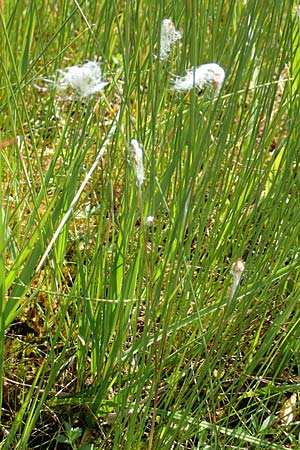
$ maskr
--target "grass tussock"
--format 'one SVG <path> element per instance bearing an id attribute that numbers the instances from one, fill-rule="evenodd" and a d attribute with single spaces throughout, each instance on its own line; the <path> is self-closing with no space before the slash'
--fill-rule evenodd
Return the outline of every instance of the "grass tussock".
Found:
<path id="1" fill-rule="evenodd" d="M 300 30 L 299 7 L 296 1 L 191 1 L 52 1 L 0 1 L 1 56 L 0 61 L 0 174 L 1 178 L 0 241 L 1 318 L 0 325 L 1 449 L 172 449 L 285 449 L 298 447 L 300 354 L 299 327 L 300 230 L 299 183 L 299 108 Z"/>

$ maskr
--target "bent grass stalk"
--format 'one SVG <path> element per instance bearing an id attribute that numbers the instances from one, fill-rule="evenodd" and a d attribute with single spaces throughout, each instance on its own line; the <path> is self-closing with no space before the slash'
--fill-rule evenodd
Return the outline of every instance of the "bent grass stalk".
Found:
<path id="1" fill-rule="evenodd" d="M 154 335 L 154 340 L 153 344 L 154 348 L 154 373 L 151 392 L 154 392 L 153 408 L 152 412 L 151 425 L 149 436 L 148 449 L 151 450 L 153 449 L 158 400 L 159 386 L 159 364 L 158 345 L 156 329 L 156 302 L 154 297 L 153 278 L 147 244 L 146 235 L 146 222 L 143 201 L 142 186 L 145 178 L 143 160 L 143 151 L 139 143 L 133 138 L 131 142 L 132 149 L 132 153 L 134 161 L 138 192 L 138 197 L 142 232 L 144 251 L 146 261 L 148 278 L 147 281 L 149 295 L 147 300 L 148 302 L 148 309 L 150 313 L 150 322 L 146 328 L 151 330 L 151 324 L 152 326 L 152 332 Z"/>
<path id="2" fill-rule="evenodd" d="M 87 174 L 76 194 L 73 199 L 67 211 L 63 217 L 47 247 L 41 258 L 40 262 L 37 266 L 36 271 L 37 273 L 41 269 L 53 246 L 67 221 L 71 216 L 74 210 L 74 208 L 81 196 L 92 175 L 103 157 L 111 140 L 111 139 L 115 132 L 117 127 L 120 115 L 121 110 L 119 109 L 118 113 L 117 113 L 113 123 L 109 132 L 93 164 Z"/>

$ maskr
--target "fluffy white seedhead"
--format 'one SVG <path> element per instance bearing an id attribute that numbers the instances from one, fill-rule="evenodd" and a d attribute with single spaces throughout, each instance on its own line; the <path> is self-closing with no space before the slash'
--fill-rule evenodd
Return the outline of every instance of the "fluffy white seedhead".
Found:
<path id="1" fill-rule="evenodd" d="M 175 29 L 175 26 L 171 19 L 164 19 L 162 22 L 161 26 L 160 49 L 160 60 L 166 60 L 171 52 L 171 48 L 174 43 L 181 38 L 181 33 Z"/>
<path id="2" fill-rule="evenodd" d="M 154 222 L 154 217 L 152 216 L 147 216 L 145 222 L 145 224 L 149 226 L 150 225 Z"/>
<path id="3" fill-rule="evenodd" d="M 102 90 L 108 83 L 102 81 L 102 74 L 101 70 L 100 63 L 95 61 L 89 61 L 81 65 L 77 65 L 68 67 L 64 69 L 58 69 L 58 75 L 57 80 L 55 83 L 56 88 L 60 90 L 60 91 L 64 91 L 70 88 L 75 91 L 78 96 L 83 97 L 89 96 L 94 94 Z"/>
<path id="4" fill-rule="evenodd" d="M 197 68 L 188 69 L 186 75 L 183 77 L 176 77 L 174 84 L 174 90 L 180 92 L 190 90 L 195 87 L 201 91 L 204 89 L 205 85 L 210 85 L 217 93 L 220 90 L 225 79 L 225 72 L 222 67 L 215 63 L 210 63 L 202 65 Z"/>
<path id="5" fill-rule="evenodd" d="M 143 155 L 143 151 L 140 145 L 137 140 L 133 139 L 131 141 L 132 156 L 135 166 L 135 170 L 137 182 L 137 184 L 141 189 L 145 176 L 144 176 Z"/>

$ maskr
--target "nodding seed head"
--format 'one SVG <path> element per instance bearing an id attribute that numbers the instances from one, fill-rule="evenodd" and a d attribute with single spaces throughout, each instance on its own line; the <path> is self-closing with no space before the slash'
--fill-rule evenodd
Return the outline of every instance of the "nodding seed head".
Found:
<path id="1" fill-rule="evenodd" d="M 241 276 L 241 275 L 244 271 L 245 270 L 245 266 L 244 262 L 240 259 L 239 259 L 235 262 L 234 262 L 231 268 L 231 271 L 230 271 L 233 276 Z"/>

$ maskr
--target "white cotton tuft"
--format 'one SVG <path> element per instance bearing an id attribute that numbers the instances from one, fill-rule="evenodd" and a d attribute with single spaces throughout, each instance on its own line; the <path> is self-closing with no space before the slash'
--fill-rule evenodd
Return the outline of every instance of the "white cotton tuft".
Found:
<path id="1" fill-rule="evenodd" d="M 132 156 L 134 161 L 135 166 L 135 170 L 137 182 L 138 187 L 141 189 L 145 176 L 144 176 L 143 155 L 143 151 L 140 145 L 137 140 L 133 139 L 131 141 L 132 152 Z"/>
<path id="2" fill-rule="evenodd" d="M 145 222 L 145 224 L 149 226 L 150 225 L 154 222 L 154 217 L 152 216 L 147 216 Z"/>
<path id="3" fill-rule="evenodd" d="M 193 89 L 195 87 L 200 90 L 200 91 L 204 89 L 205 85 L 210 85 L 217 93 L 220 90 L 225 79 L 225 72 L 222 67 L 215 63 L 211 63 L 202 65 L 197 68 L 188 69 L 186 75 L 183 77 L 176 77 L 173 88 L 174 90 L 179 92 Z"/>
<path id="4" fill-rule="evenodd" d="M 182 37 L 181 33 L 175 29 L 174 23 L 173 23 L 171 19 L 164 19 L 162 22 L 161 26 L 160 47 L 160 60 L 165 60 L 168 58 L 171 51 L 171 48 L 174 43 Z"/>
<path id="5" fill-rule="evenodd" d="M 64 91 L 70 88 L 74 90 L 79 97 L 84 97 L 92 95 L 102 90 L 108 83 L 102 81 L 102 74 L 101 70 L 100 63 L 95 61 L 89 61 L 81 65 L 77 65 L 68 67 L 64 69 L 58 69 L 58 76 L 56 82 L 54 83 L 57 89 Z"/>

